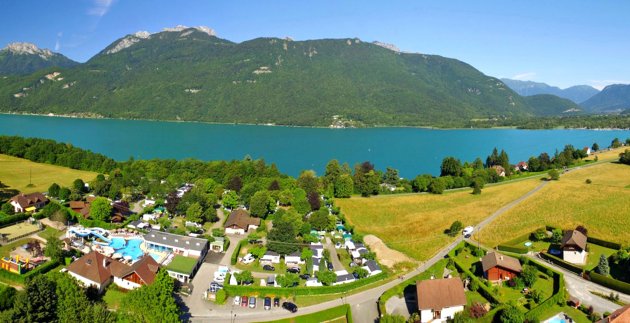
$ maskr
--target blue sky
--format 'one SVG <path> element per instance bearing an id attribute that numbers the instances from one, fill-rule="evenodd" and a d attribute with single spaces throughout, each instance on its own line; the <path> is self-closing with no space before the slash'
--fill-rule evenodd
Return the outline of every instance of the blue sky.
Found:
<path id="1" fill-rule="evenodd" d="M 336 38 L 357 37 L 365 41 L 377 40 L 394 44 L 404 51 L 443 55 L 465 61 L 488 75 L 543 82 L 562 87 L 585 83 L 598 87 L 614 83 L 630 83 L 630 42 L 627 37 L 630 33 L 630 1 L 469 1 L 376 1 L 239 1 L 93 0 L 76 0 L 42 1 L 4 1 L 0 13 L 0 46 L 17 41 L 33 42 L 40 47 L 56 50 L 75 60 L 84 62 L 121 36 L 141 30 L 153 32 L 177 25 L 195 26 L 204 25 L 214 29 L 219 37 L 238 42 L 262 36 L 292 37 L 296 40 L 320 38 Z"/>

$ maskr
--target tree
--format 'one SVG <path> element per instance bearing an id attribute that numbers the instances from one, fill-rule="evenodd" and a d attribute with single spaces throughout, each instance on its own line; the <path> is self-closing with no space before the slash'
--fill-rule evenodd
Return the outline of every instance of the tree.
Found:
<path id="1" fill-rule="evenodd" d="M 172 192 L 167 195 L 166 202 L 166 207 L 167 211 L 171 214 L 176 214 L 181 198 L 179 197 L 178 196 L 176 192 Z"/>
<path id="2" fill-rule="evenodd" d="M 70 189 L 64 187 L 59 190 L 58 198 L 61 200 L 66 200 L 70 197 L 71 193 Z"/>
<path id="3" fill-rule="evenodd" d="M 508 305 L 501 311 L 500 318 L 500 322 L 505 323 L 521 323 L 525 321 L 525 319 L 524 315 L 519 309 L 512 305 Z"/>
<path id="4" fill-rule="evenodd" d="M 598 149 L 600 149 L 598 144 L 597 143 L 593 143 L 592 147 L 591 148 L 592 151 L 595 152 L 600 150 Z"/>
<path id="5" fill-rule="evenodd" d="M 252 271 L 245 270 L 244 271 L 235 273 L 234 275 L 236 280 L 238 284 L 247 284 L 253 282 L 253 276 L 251 272 Z"/>
<path id="6" fill-rule="evenodd" d="M 319 210 L 321 206 L 321 202 L 319 193 L 315 191 L 312 191 L 307 194 L 307 200 L 310 206 L 311 210 L 316 211 L 314 210 Z"/>
<path id="7" fill-rule="evenodd" d="M 546 231 L 544 228 L 540 228 L 536 230 L 532 235 L 534 241 L 543 241 L 547 236 Z"/>
<path id="8" fill-rule="evenodd" d="M 188 207 L 186 211 L 186 220 L 192 222 L 198 223 L 202 223 L 203 221 L 203 216 L 202 218 L 203 210 L 199 203 L 195 202 Z"/>
<path id="9" fill-rule="evenodd" d="M 277 179 L 276 181 L 275 178 L 270 184 L 268 187 L 268 190 L 271 191 L 279 191 L 281 188 L 279 183 Z"/>
<path id="10" fill-rule="evenodd" d="M 239 201 L 237 193 L 231 190 L 222 195 L 223 206 L 230 209 L 233 209 L 238 206 Z"/>
<path id="11" fill-rule="evenodd" d="M 463 225 L 462 222 L 458 221 L 454 221 L 456 222 L 453 222 L 448 230 L 448 235 L 453 237 L 459 234 L 459 232 L 463 229 Z"/>
<path id="12" fill-rule="evenodd" d="M 59 185 L 56 183 L 52 183 L 48 189 L 48 195 L 55 198 L 59 196 L 60 190 L 61 189 Z"/>
<path id="13" fill-rule="evenodd" d="M 220 305 L 225 303 L 227 298 L 227 294 L 224 289 L 219 289 L 216 293 L 215 302 Z"/>
<path id="14" fill-rule="evenodd" d="M 556 169 L 552 169 L 548 171 L 549 178 L 552 180 L 559 180 L 560 174 L 558 170 Z"/>
<path id="15" fill-rule="evenodd" d="M 602 274 L 600 275 L 608 276 L 610 271 L 609 262 L 607 257 L 603 254 L 600 257 L 598 265 L 596 269 L 597 273 Z"/>
<path id="16" fill-rule="evenodd" d="M 483 179 L 479 178 L 475 178 L 473 181 L 473 189 L 472 194 L 477 195 L 481 194 L 483 186 Z"/>
<path id="17" fill-rule="evenodd" d="M 9 203 L 10 202 L 5 202 L 0 209 L 1 212 L 7 215 L 13 215 L 15 212 L 14 206 Z"/>
<path id="18" fill-rule="evenodd" d="M 55 322 L 57 319 L 57 299 L 55 282 L 50 279 L 48 275 L 37 275 L 30 279 L 26 284 L 24 293 L 19 293 L 14 305 L 15 316 L 23 322 Z"/>
<path id="19" fill-rule="evenodd" d="M 259 191 L 255 193 L 252 197 L 250 201 L 250 212 L 253 216 L 258 217 L 264 218 L 272 209 L 274 204 L 274 200 L 271 197 L 268 191 L 264 190 L 265 191 Z"/>
<path id="20" fill-rule="evenodd" d="M 0 286 L 0 311 L 4 311 L 12 308 L 14 304 L 17 293 L 16 289 L 10 286 Z"/>
<path id="21" fill-rule="evenodd" d="M 328 286 L 332 285 L 336 281 L 337 277 L 336 273 L 332 271 L 325 270 L 323 271 L 318 271 L 317 273 L 317 277 L 318 279 L 323 285 Z"/>
<path id="22" fill-rule="evenodd" d="M 334 196 L 338 198 L 349 198 L 352 194 L 354 190 L 354 183 L 352 177 L 348 174 L 342 174 L 335 180 L 334 185 Z"/>
<path id="23" fill-rule="evenodd" d="M 369 274 L 367 270 L 361 267 L 355 267 L 355 269 L 353 271 L 360 279 L 363 278 L 367 277 Z"/>
<path id="24" fill-rule="evenodd" d="M 425 175 L 420 175 L 416 176 L 412 182 L 412 189 L 416 192 L 425 192 L 427 191 L 432 179 L 432 176 L 427 174 L 423 174 Z"/>
<path id="25" fill-rule="evenodd" d="M 563 233 L 561 229 L 553 229 L 552 232 L 552 237 L 551 239 L 553 243 L 560 243 L 563 237 Z"/>
<path id="26" fill-rule="evenodd" d="M 297 286 L 299 283 L 299 277 L 297 274 L 291 273 L 285 273 L 287 274 L 276 276 L 276 280 L 279 285 L 284 288 Z"/>
<path id="27" fill-rule="evenodd" d="M 620 157 L 619 162 L 623 164 L 630 165 L 630 150 L 626 149 L 623 153 L 620 153 Z"/>
<path id="28" fill-rule="evenodd" d="M 294 224 L 284 219 L 282 219 L 273 223 L 273 227 L 269 233 L 267 237 L 267 248 L 278 253 L 283 254 L 289 254 L 299 249 L 296 238 L 297 234 L 297 230 L 294 226 Z"/>
<path id="29" fill-rule="evenodd" d="M 267 248 L 261 245 L 257 245 L 249 249 L 249 254 L 250 253 L 255 257 L 259 259 L 262 257 L 263 257 L 267 250 Z"/>
<path id="30" fill-rule="evenodd" d="M 287 206 L 291 205 L 291 203 L 293 199 L 293 195 L 291 191 L 292 190 L 284 189 L 286 190 L 281 191 L 278 196 L 278 200 L 280 204 L 280 205 Z"/>
<path id="31" fill-rule="evenodd" d="M 240 176 L 235 176 L 231 178 L 230 179 L 226 187 L 228 190 L 232 190 L 238 192 L 239 192 L 243 186 L 243 182 Z"/>
<path id="32" fill-rule="evenodd" d="M 446 188 L 446 185 L 443 179 L 444 178 L 433 178 L 430 183 L 428 187 L 428 191 L 433 194 L 442 194 Z"/>
<path id="33" fill-rule="evenodd" d="M 387 166 L 385 174 L 383 176 L 383 182 L 387 184 L 397 186 L 400 179 L 400 178 L 398 170 Z"/>
<path id="34" fill-rule="evenodd" d="M 611 148 L 617 148 L 621 147 L 622 144 L 620 140 L 618 139 L 620 138 L 614 138 L 611 143 Z"/>
<path id="35" fill-rule="evenodd" d="M 529 265 L 525 265 L 522 272 L 521 276 L 525 285 L 531 288 L 535 283 L 537 279 L 538 275 L 538 270 L 536 267 Z"/>
<path id="36" fill-rule="evenodd" d="M 73 188 L 76 192 L 81 193 L 83 193 L 85 190 L 85 184 L 83 180 L 79 178 L 73 181 Z"/>
<path id="37" fill-rule="evenodd" d="M 46 245 L 44 249 L 44 252 L 45 256 L 49 257 L 54 261 L 58 261 L 62 258 L 63 254 L 62 245 L 61 247 L 61 242 L 55 235 L 51 234 L 52 235 L 48 235 L 45 239 L 47 240 Z"/>
<path id="38" fill-rule="evenodd" d="M 112 207 L 108 199 L 102 197 L 98 197 L 90 204 L 90 217 L 93 219 L 103 221 L 109 221 L 112 211 Z"/>
<path id="39" fill-rule="evenodd" d="M 298 187 L 302 188 L 306 193 L 316 192 L 318 191 L 319 183 L 315 173 L 313 170 L 304 170 L 306 171 L 302 171 L 297 180 L 297 183 Z"/>
<path id="40" fill-rule="evenodd" d="M 338 161 L 334 159 L 328 162 L 325 169 L 324 180 L 325 184 L 335 184 L 338 179 L 340 175 L 341 177 L 342 171 Z"/>
<path id="41" fill-rule="evenodd" d="M 134 322 L 179 322 L 180 311 L 174 297 L 174 282 L 166 270 L 160 268 L 152 285 L 147 285 L 128 293 L 121 302 L 121 307 L 118 311 L 127 321 Z"/>
<path id="42" fill-rule="evenodd" d="M 447 157 L 443 159 L 443 160 L 440 168 L 441 172 L 440 176 L 452 176 L 456 177 L 461 176 L 462 172 L 462 167 L 461 162 L 457 159 L 453 157 Z"/>

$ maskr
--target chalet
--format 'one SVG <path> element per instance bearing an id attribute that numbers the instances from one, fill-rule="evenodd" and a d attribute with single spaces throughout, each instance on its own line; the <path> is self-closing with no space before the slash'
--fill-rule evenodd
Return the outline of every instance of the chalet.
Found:
<path id="1" fill-rule="evenodd" d="M 587 237 L 582 232 L 575 230 L 570 230 L 565 233 L 561 242 L 561 248 L 563 252 L 563 259 L 568 262 L 576 264 L 583 264 L 586 262 L 587 252 L 586 253 Z"/>
<path id="2" fill-rule="evenodd" d="M 629 305 L 625 305 L 624 307 L 618 309 L 608 316 L 597 322 L 598 323 L 625 323 L 630 322 L 630 303 Z"/>
<path id="3" fill-rule="evenodd" d="M 280 262 L 280 255 L 277 253 L 273 251 L 268 251 L 260 258 L 259 262 L 263 265 L 268 264 L 279 264 Z"/>
<path id="4" fill-rule="evenodd" d="M 43 207 L 49 200 L 42 193 L 36 192 L 35 193 L 25 194 L 19 194 L 15 196 L 10 199 L 10 203 L 14 208 L 14 213 L 34 212 Z"/>
<path id="5" fill-rule="evenodd" d="M 521 265 L 518 259 L 500 254 L 496 252 L 490 252 L 483 257 L 481 261 L 485 278 L 492 282 L 499 282 L 512 279 L 519 275 L 522 271 Z"/>
<path id="6" fill-rule="evenodd" d="M 320 243 L 311 243 L 310 248 L 313 253 L 313 257 L 316 258 L 322 258 L 323 256 L 323 252 L 324 248 L 322 244 Z"/>
<path id="7" fill-rule="evenodd" d="M 588 156 L 590 156 L 592 152 L 591 148 L 587 146 L 588 147 L 584 147 L 583 150 L 586 154 Z"/>
<path id="8" fill-rule="evenodd" d="M 296 267 L 305 262 L 301 259 L 301 252 L 297 251 L 285 256 L 285 264 L 289 267 Z"/>
<path id="9" fill-rule="evenodd" d="M 75 212 L 81 214 L 84 218 L 88 218 L 90 213 L 90 203 L 85 201 L 70 201 L 69 203 L 69 207 Z"/>
<path id="10" fill-rule="evenodd" d="M 336 280 L 333 284 L 333 285 L 337 285 L 349 283 L 354 282 L 356 279 L 353 275 L 349 273 L 345 270 L 343 270 L 335 272 L 337 276 Z"/>
<path id="11" fill-rule="evenodd" d="M 495 170 L 498 176 L 503 177 L 507 176 L 506 175 L 505 168 L 499 165 L 494 165 L 490 167 Z"/>
<path id="12" fill-rule="evenodd" d="M 317 258 L 313 256 L 312 258 L 313 264 L 313 269 L 312 267 L 313 273 L 320 271 L 319 270 L 319 269 L 321 258 Z"/>
<path id="13" fill-rule="evenodd" d="M 446 279 L 434 279 L 421 281 L 417 282 L 417 297 L 418 307 L 420 314 L 420 322 L 445 322 L 454 318 L 455 314 L 464 310 L 464 307 L 467 303 L 466 297 L 462 281 L 458 278 L 448 278 Z"/>
<path id="14" fill-rule="evenodd" d="M 346 240 L 344 244 L 344 246 L 348 252 L 350 252 L 356 250 L 356 248 L 355 243 L 351 240 Z"/>
<path id="15" fill-rule="evenodd" d="M 369 275 L 370 276 L 372 276 L 381 273 L 382 271 L 380 267 L 376 261 L 372 260 L 367 260 L 362 268 L 366 269 L 368 271 Z"/>
<path id="16" fill-rule="evenodd" d="M 137 261 L 132 265 L 127 265 L 94 251 L 92 251 L 72 263 L 67 267 L 68 273 L 82 284 L 87 287 L 91 286 L 97 289 L 99 293 L 103 292 L 108 285 L 112 282 L 122 288 L 129 289 L 133 289 L 153 283 L 159 267 L 157 263 L 151 256 L 147 255 Z"/>
<path id="17" fill-rule="evenodd" d="M 246 210 L 242 209 L 236 209 L 230 213 L 224 225 L 226 234 L 245 234 L 249 230 L 258 228 L 260 225 L 260 219 L 252 217 L 250 215 Z"/>
<path id="18" fill-rule="evenodd" d="M 514 169 L 516 170 L 514 171 L 527 171 L 528 169 L 528 164 L 526 162 L 522 161 L 519 162 L 519 163 L 515 165 Z"/>

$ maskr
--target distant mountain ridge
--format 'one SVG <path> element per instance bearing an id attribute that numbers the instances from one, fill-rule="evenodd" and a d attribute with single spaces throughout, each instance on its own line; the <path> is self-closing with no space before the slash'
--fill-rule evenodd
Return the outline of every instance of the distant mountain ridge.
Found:
<path id="1" fill-rule="evenodd" d="M 530 81 L 525 81 L 502 78 L 501 80 L 514 91 L 523 96 L 528 96 L 542 94 L 551 94 L 559 97 L 568 99 L 578 104 L 587 100 L 600 92 L 596 89 L 587 85 L 578 85 L 563 89 L 543 83 Z"/>
<path id="2" fill-rule="evenodd" d="M 617 113 L 630 109 L 630 85 L 622 84 L 614 84 L 605 87 L 601 92 L 581 104 L 587 111 L 594 113 Z"/>
<path id="3" fill-rule="evenodd" d="M 238 43 L 216 37 L 211 28 L 178 26 L 156 33 L 140 32 L 123 37 L 115 41 L 85 63 L 65 68 L 41 70 L 22 77 L 0 78 L 0 110 L 6 112 L 53 114 L 140 119 L 183 120 L 234 123 L 275 124 L 313 126 L 372 126 L 377 125 L 400 126 L 463 126 L 472 120 L 557 114 L 577 110 L 578 106 L 548 95 L 531 99 L 521 97 L 498 79 L 485 75 L 470 65 L 454 59 L 433 55 L 400 52 L 392 45 L 364 42 L 356 38 L 295 41 L 288 38 L 258 38 Z"/>
<path id="4" fill-rule="evenodd" d="M 41 49 L 31 43 L 11 43 L 0 51 L 0 75 L 27 75 L 39 70 L 51 67 L 71 67 L 79 64 L 61 54 L 53 52 L 47 49 Z"/>

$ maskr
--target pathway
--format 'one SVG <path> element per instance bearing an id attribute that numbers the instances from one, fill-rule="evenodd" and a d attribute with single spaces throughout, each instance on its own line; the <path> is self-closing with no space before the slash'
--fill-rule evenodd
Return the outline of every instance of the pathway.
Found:
<path id="1" fill-rule="evenodd" d="M 339 257 L 337 253 L 337 250 L 332 242 L 329 237 L 326 237 L 325 240 L 325 245 L 324 245 L 327 250 L 329 250 L 331 261 L 333 265 L 335 271 L 344 270 L 345 268 L 339 259 Z"/>
<path id="2" fill-rule="evenodd" d="M 217 228 L 223 228 L 223 224 L 225 220 L 225 215 L 222 208 L 220 207 L 216 210 L 217 212 L 217 216 L 219 219 L 217 222 L 213 223 L 212 228 L 212 229 Z"/>

